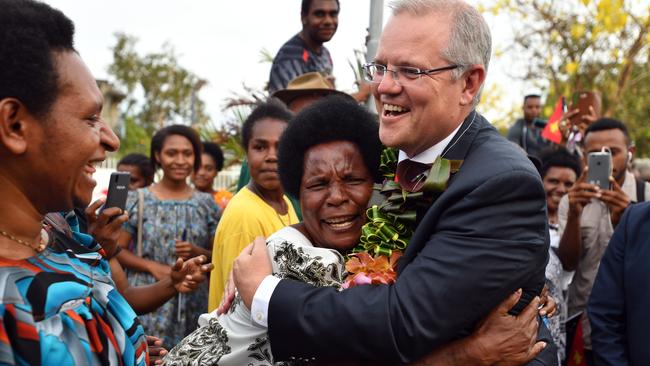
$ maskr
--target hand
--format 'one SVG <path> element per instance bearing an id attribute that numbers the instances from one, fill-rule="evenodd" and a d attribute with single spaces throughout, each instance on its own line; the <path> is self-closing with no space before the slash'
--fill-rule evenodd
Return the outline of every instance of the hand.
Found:
<path id="1" fill-rule="evenodd" d="M 234 282 L 233 273 L 232 269 L 229 273 L 228 278 L 226 282 L 223 295 L 221 301 L 217 310 L 217 314 L 220 315 L 227 312 L 230 308 L 235 297 L 236 291 L 236 287 Z"/>
<path id="2" fill-rule="evenodd" d="M 584 129 L 581 128 L 581 132 L 582 132 L 584 136 L 584 130 L 590 124 L 596 121 L 599 117 L 592 106 L 590 104 L 589 109 L 589 114 L 583 115 L 581 117 L 581 125 L 584 124 Z"/>
<path id="3" fill-rule="evenodd" d="M 189 242 L 176 239 L 175 250 L 177 257 L 186 260 L 196 256 L 200 254 L 197 251 L 195 246 Z"/>
<path id="4" fill-rule="evenodd" d="M 157 281 L 159 281 L 170 276 L 172 268 L 170 266 L 156 262 L 151 262 L 149 266 L 149 273 L 156 278 Z"/>
<path id="5" fill-rule="evenodd" d="M 561 133 L 562 139 L 561 143 L 565 143 L 568 138 L 571 131 L 571 126 L 570 119 L 578 113 L 579 113 L 579 109 L 574 109 L 563 114 L 558 124 L 559 129 Z"/>
<path id="6" fill-rule="evenodd" d="M 539 315 L 542 316 L 552 317 L 556 314 L 557 308 L 557 303 L 553 297 L 549 295 L 549 290 L 547 285 L 545 285 L 542 290 L 540 297 L 541 308 L 539 310 Z"/>
<path id="7" fill-rule="evenodd" d="M 610 216 L 612 224 L 615 228 L 619 221 L 621 217 L 625 210 L 631 203 L 629 196 L 624 192 L 622 190 L 620 186 L 613 177 L 610 176 L 609 180 L 611 186 L 611 190 L 603 190 L 600 198 L 608 207 L 610 211 Z"/>
<path id="8" fill-rule="evenodd" d="M 519 300 L 523 291 L 520 289 L 511 295 L 489 314 L 481 323 L 476 331 L 470 336 L 472 340 L 470 344 L 472 348 L 469 352 L 480 355 L 479 359 L 484 360 L 483 364 L 496 365 L 522 365 L 535 358 L 546 346 L 546 342 L 536 342 L 538 330 L 537 310 L 540 302 L 539 297 L 534 298 L 519 315 L 513 316 L 507 313 Z"/>
<path id="9" fill-rule="evenodd" d="M 88 232 L 102 247 L 109 258 L 115 253 L 117 246 L 117 242 L 120 235 L 122 226 L 128 219 L 128 214 L 119 208 L 115 207 L 104 209 L 98 216 L 96 212 L 106 200 L 100 198 L 85 209 L 85 214 L 88 221 Z"/>
<path id="10" fill-rule="evenodd" d="M 575 184 L 568 190 L 569 210 L 569 214 L 572 215 L 580 216 L 584 207 L 594 198 L 600 198 L 602 193 L 599 186 L 585 182 L 587 176 L 588 168 L 585 168 L 583 172 Z"/>
<path id="11" fill-rule="evenodd" d="M 236 259 L 233 266 L 233 276 L 236 287 L 245 305 L 250 309 L 255 292 L 263 280 L 266 276 L 272 274 L 272 269 L 270 260 L 266 248 L 265 238 L 261 237 L 257 237 L 254 241 L 245 248 Z"/>
<path id="12" fill-rule="evenodd" d="M 163 343 L 161 339 L 153 336 L 146 336 L 147 346 L 148 344 L 148 350 L 150 358 L 149 366 L 158 365 L 162 365 L 164 356 L 169 352 L 164 348 L 162 346 Z"/>
<path id="13" fill-rule="evenodd" d="M 199 284 L 205 281 L 209 272 L 213 270 L 214 266 L 211 263 L 203 264 L 207 262 L 207 257 L 201 255 L 190 259 L 187 261 L 183 261 L 183 259 L 179 258 L 171 269 L 170 277 L 175 288 L 179 293 L 186 293 L 195 290 Z"/>

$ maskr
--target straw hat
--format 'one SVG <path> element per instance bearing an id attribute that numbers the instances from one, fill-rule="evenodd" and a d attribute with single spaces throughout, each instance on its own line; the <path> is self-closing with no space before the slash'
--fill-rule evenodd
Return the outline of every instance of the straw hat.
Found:
<path id="1" fill-rule="evenodd" d="M 287 105 L 297 98 L 305 95 L 322 94 L 323 96 L 330 95 L 343 95 L 352 98 L 350 95 L 340 91 L 335 90 L 328 80 L 318 72 L 308 72 L 297 77 L 291 80 L 285 89 L 279 90 L 272 94 L 272 96 L 279 99 Z"/>

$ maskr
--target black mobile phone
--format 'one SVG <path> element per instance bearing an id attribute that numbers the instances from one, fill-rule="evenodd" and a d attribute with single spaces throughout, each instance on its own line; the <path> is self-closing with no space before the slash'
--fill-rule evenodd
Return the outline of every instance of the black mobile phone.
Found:
<path id="1" fill-rule="evenodd" d="M 603 152 L 593 152 L 588 154 L 588 165 L 587 182 L 598 186 L 602 189 L 610 189 L 610 185 L 609 178 L 612 174 L 612 162 L 611 153 L 607 151 Z"/>
<path id="2" fill-rule="evenodd" d="M 128 193 L 128 186 L 130 182 L 130 172 L 113 172 L 110 177 L 109 187 L 105 204 L 103 205 L 102 210 L 107 208 L 114 207 L 118 207 L 124 210 L 126 204 Z"/>

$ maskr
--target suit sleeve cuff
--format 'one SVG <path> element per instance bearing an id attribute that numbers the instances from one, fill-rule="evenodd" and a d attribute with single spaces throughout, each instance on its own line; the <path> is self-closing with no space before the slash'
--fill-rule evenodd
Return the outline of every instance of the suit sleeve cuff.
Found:
<path id="1" fill-rule="evenodd" d="M 254 323 L 264 328 L 268 328 L 268 312 L 270 300 L 273 293 L 280 280 L 280 279 L 271 275 L 267 275 L 256 290 L 251 307 L 251 312 Z"/>

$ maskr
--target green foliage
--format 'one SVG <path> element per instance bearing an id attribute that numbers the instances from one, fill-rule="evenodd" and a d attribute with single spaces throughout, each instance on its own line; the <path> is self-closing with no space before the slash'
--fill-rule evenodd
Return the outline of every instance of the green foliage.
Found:
<path id="1" fill-rule="evenodd" d="M 148 155 L 149 153 L 151 139 L 151 135 L 145 129 L 145 128 L 136 123 L 132 117 L 128 117 L 124 120 L 126 132 L 125 135 L 121 140 L 121 145 L 120 149 L 121 155 L 124 155 L 136 152 Z"/>
<path id="2" fill-rule="evenodd" d="M 123 154 L 143 149 L 141 144 L 145 142 L 148 150 L 148 140 L 155 131 L 169 124 L 180 123 L 200 127 L 210 122 L 209 118 L 205 112 L 205 104 L 198 96 L 199 90 L 205 85 L 205 81 L 183 67 L 178 63 L 178 56 L 171 45 L 164 44 L 161 51 L 142 55 L 136 51 L 137 38 L 118 32 L 115 46 L 112 48 L 113 62 L 109 67 L 109 73 L 115 80 L 117 86 L 126 90 L 127 97 L 121 108 L 122 119 L 125 123 L 124 148 L 120 150 Z"/>
<path id="3" fill-rule="evenodd" d="M 525 66 L 525 72 L 517 76 L 528 81 L 542 80 L 548 82 L 548 96 L 545 110 L 551 110 L 559 95 L 570 97 L 575 90 L 599 90 L 603 95 L 603 115 L 621 119 L 628 125 L 642 156 L 650 154 L 648 122 L 650 106 L 650 95 L 648 85 L 650 81 L 650 10 L 646 1 L 640 0 L 498 0 L 483 8 L 496 14 L 507 15 L 513 26 L 514 42 L 504 51 L 519 58 L 518 63 Z"/>

